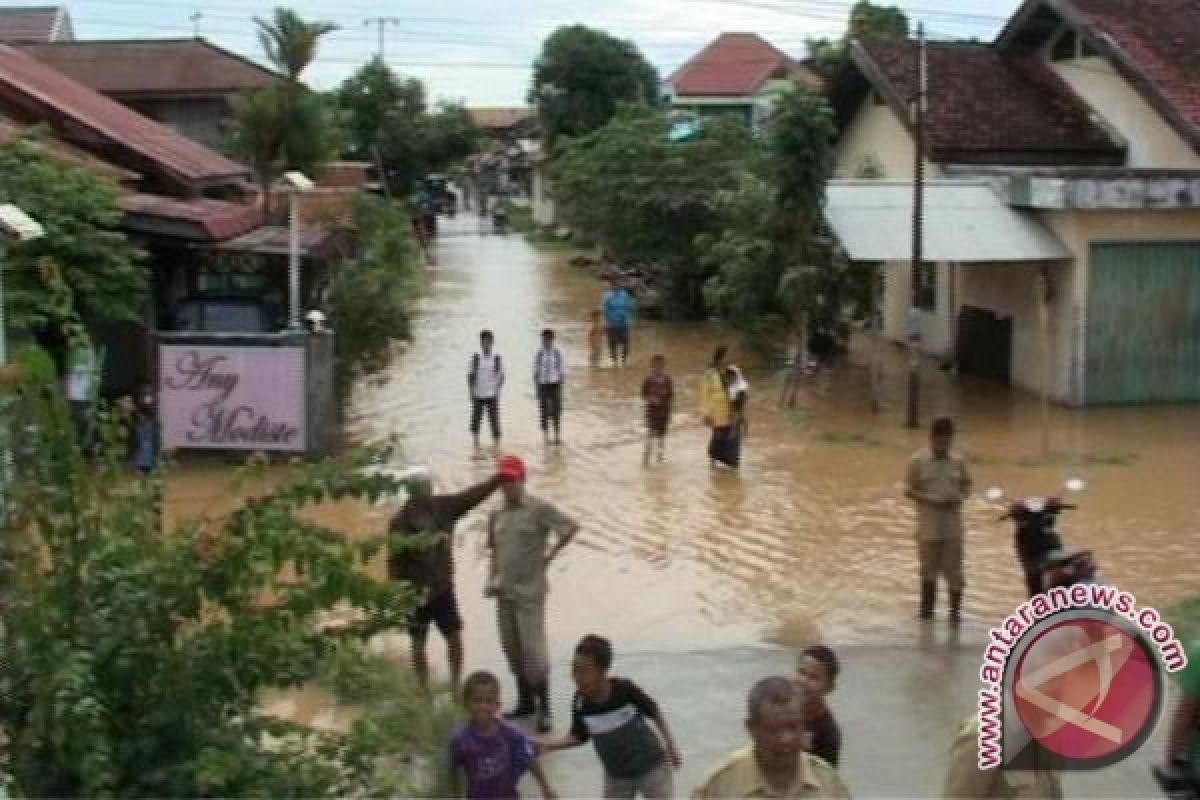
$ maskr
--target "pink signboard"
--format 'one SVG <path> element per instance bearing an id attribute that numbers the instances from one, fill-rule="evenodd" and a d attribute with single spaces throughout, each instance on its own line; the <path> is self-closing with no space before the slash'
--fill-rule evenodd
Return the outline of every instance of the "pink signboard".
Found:
<path id="1" fill-rule="evenodd" d="M 305 356 L 303 348 L 278 347 L 187 345 L 163 345 L 159 347 L 160 403 L 162 441 L 164 448 L 246 449 L 268 451 L 304 451 L 306 446 L 305 403 Z"/>

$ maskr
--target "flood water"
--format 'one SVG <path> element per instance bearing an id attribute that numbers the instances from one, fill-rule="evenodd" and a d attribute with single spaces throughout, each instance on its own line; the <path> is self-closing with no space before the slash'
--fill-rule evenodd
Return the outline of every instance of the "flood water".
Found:
<path id="1" fill-rule="evenodd" d="M 902 426 L 905 358 L 895 349 L 884 352 L 883 409 L 872 414 L 864 347 L 833 372 L 805 383 L 797 411 L 777 411 L 778 376 L 735 351 L 751 385 L 750 430 L 740 474 L 712 470 L 705 455 L 707 436 L 696 409 L 698 380 L 715 344 L 736 339 L 714 325 L 641 321 L 634 327 L 632 364 L 624 369 L 587 366 L 586 319 L 604 287 L 568 262 L 569 250 L 537 250 L 519 236 L 480 236 L 475 218 L 449 222 L 438 244 L 438 267 L 429 271 L 413 339 L 387 371 L 357 387 L 348 432 L 360 442 L 400 435 L 405 463 L 429 464 L 439 490 L 454 491 L 489 475 L 492 455 L 473 459 L 465 378 L 480 328 L 494 329 L 509 378 L 502 398 L 503 450 L 526 459 L 531 490 L 579 519 L 581 534 L 552 567 L 547 628 L 555 669 L 553 697 L 564 715 L 571 695 L 565 661 L 581 634 L 597 632 L 613 639 L 619 663 L 666 705 L 687 759 L 677 786 L 691 790 L 711 761 L 741 741 L 742 694 L 755 678 L 792 668 L 785 648 L 821 638 L 837 646 L 847 670 L 833 701 L 851 743 L 842 769 L 856 796 L 936 796 L 947 741 L 976 697 L 980 652 L 986 633 L 1024 598 L 1009 528 L 981 495 L 994 484 L 1018 495 L 1054 491 L 1069 476 L 1083 476 L 1089 487 L 1060 526 L 1068 545 L 1095 550 L 1106 580 L 1134 593 L 1142 604 L 1164 608 L 1196 591 L 1200 581 L 1196 559 L 1200 408 L 1052 410 L 1049 452 L 1043 450 L 1038 403 L 1000 387 L 953 378 L 930 365 L 924 370 L 922 418 L 949 412 L 959 420 L 962 448 L 971 460 L 978 495 L 968 504 L 966 621 L 960 638 L 913 620 L 917 593 L 912 511 L 900 488 L 907 458 L 925 437 Z M 505 675 L 490 601 L 484 599 L 484 517 L 498 497 L 462 522 L 456 544 L 459 601 L 466 624 L 467 669 L 488 668 Z M 545 447 L 538 429 L 531 367 L 541 328 L 557 329 L 568 365 L 562 448 Z M 643 468 L 640 382 L 652 353 L 665 354 L 679 394 L 666 463 Z M 190 460 L 168 484 L 168 520 L 229 509 L 239 499 L 227 489 L 231 467 L 219 460 Z M 356 714 L 317 687 L 263 694 L 263 710 L 313 727 L 345 730 Z M 1151 796 L 1148 762 L 1162 749 L 1157 739 L 1137 759 L 1109 770 L 1070 778 L 1076 796 Z M 399 499 L 373 507 L 344 503 L 317 509 L 320 520 L 354 537 L 381 535 Z M 584 749 L 552 758 L 550 776 L 564 796 L 593 796 L 598 781 L 594 759 Z M 406 659 L 407 637 L 397 630 L 370 643 L 400 663 Z M 430 653 L 435 669 L 445 669 L 440 637 L 432 636 Z M 382 579 L 385 566 L 380 558 L 369 569 Z"/>
<path id="2" fill-rule="evenodd" d="M 501 403 L 503 451 L 524 457 L 530 468 L 530 489 L 578 518 L 583 527 L 577 542 L 552 569 L 551 639 L 569 643 L 588 630 L 604 631 L 630 649 L 656 651 L 819 636 L 836 642 L 881 643 L 909 635 L 916 591 L 912 511 L 900 488 L 907 458 L 925 436 L 903 427 L 904 359 L 886 345 L 882 411 L 871 414 L 865 352 L 854 352 L 847 363 L 805 384 L 797 410 L 777 411 L 779 377 L 738 353 L 751 387 L 750 430 L 740 474 L 712 470 L 705 456 L 707 437 L 696 407 L 699 378 L 715 344 L 737 340 L 712 324 L 641 321 L 634 328 L 631 364 L 623 369 L 587 365 L 586 314 L 598 305 L 602 284 L 566 262 L 570 251 L 536 249 L 518 235 L 479 235 L 477 221 L 468 215 L 446 224 L 411 344 L 388 372 L 358 387 L 349 428 L 360 441 L 400 433 L 406 460 L 432 466 L 441 490 L 454 490 L 488 474 L 490 460 L 472 460 L 465 373 L 481 328 L 493 329 L 509 375 Z M 1052 410 L 1049 453 L 1043 450 L 1039 408 L 1033 399 L 998 386 L 953 378 L 930 365 L 924 369 L 923 419 L 950 412 L 959 420 L 961 446 L 972 461 L 978 497 L 969 504 L 967 623 L 980 629 L 1000 621 L 1022 598 L 1022 583 L 1013 555 L 1011 530 L 982 498 L 983 488 L 997 484 L 1016 494 L 1055 491 L 1068 476 L 1084 476 L 1089 488 L 1060 526 L 1069 545 L 1094 549 L 1107 580 L 1134 592 L 1142 603 L 1166 606 L 1200 586 L 1200 569 L 1192 554 L 1200 524 L 1196 508 L 1200 408 Z M 639 387 L 650 356 L 664 353 L 679 396 L 665 464 L 643 467 Z M 562 447 L 545 447 L 539 433 L 531 365 L 543 326 L 556 329 L 568 365 Z M 467 617 L 489 614 L 477 590 L 484 567 L 480 514 L 464 524 L 457 557 Z M 493 630 L 480 633 L 492 649 Z"/>

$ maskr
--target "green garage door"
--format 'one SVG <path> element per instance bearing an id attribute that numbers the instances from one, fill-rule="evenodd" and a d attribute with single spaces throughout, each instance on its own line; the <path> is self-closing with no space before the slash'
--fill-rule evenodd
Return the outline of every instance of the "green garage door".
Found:
<path id="1" fill-rule="evenodd" d="M 1200 401 L 1200 243 L 1133 243 L 1092 245 L 1090 253 L 1090 267 L 1086 375 L 1086 392 L 1088 404 L 1122 404 Z"/>

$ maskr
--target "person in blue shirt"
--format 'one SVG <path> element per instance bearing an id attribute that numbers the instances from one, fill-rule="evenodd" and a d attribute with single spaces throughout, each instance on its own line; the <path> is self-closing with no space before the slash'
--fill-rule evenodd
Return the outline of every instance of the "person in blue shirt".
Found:
<path id="1" fill-rule="evenodd" d="M 605 318 L 608 340 L 610 357 L 614 366 L 627 364 L 629 345 L 629 331 L 635 303 L 633 297 L 621 284 L 617 277 L 610 279 L 610 287 L 602 297 L 601 308 Z"/>

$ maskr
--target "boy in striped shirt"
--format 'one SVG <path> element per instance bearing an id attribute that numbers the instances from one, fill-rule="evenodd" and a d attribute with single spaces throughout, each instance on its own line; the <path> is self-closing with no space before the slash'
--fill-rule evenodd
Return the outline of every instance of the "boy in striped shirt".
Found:
<path id="1" fill-rule="evenodd" d="M 673 796 L 673 769 L 681 766 L 681 759 L 666 721 L 656 702 L 635 684 L 627 679 L 608 676 L 613 656 L 611 643 L 603 637 L 588 634 L 576 647 L 572 671 L 577 690 L 573 701 L 571 730 L 567 736 L 557 740 L 539 742 L 539 752 L 551 752 L 578 746 L 591 739 L 605 771 L 603 798 L 633 798 L 638 794 L 646 798 L 669 798 Z M 657 728 L 658 736 L 653 732 L 647 720 Z"/>

